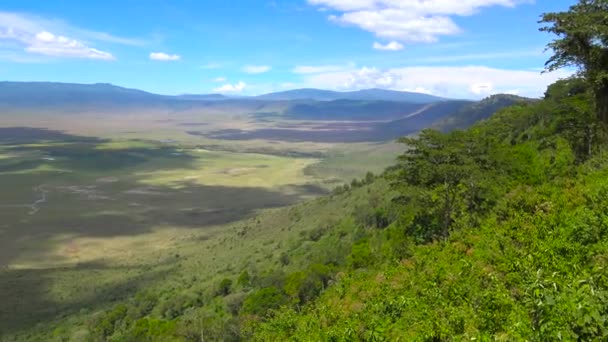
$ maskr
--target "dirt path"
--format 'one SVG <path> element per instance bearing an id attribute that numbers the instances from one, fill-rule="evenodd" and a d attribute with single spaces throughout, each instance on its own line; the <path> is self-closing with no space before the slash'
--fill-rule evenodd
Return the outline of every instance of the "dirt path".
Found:
<path id="1" fill-rule="evenodd" d="M 40 194 L 40 198 L 36 200 L 30 204 L 12 204 L 0 205 L 0 208 L 31 208 L 27 215 L 33 215 L 37 213 L 40 209 L 40 205 L 46 202 L 48 198 L 47 195 L 49 191 L 44 188 L 44 185 L 41 185 L 34 188 L 34 191 Z"/>
<path id="2" fill-rule="evenodd" d="M 31 215 L 35 215 L 40 209 L 40 205 L 46 202 L 47 200 L 47 196 L 48 190 L 44 189 L 44 185 L 41 185 L 37 187 L 36 186 L 35 191 L 40 193 L 41 197 L 30 205 L 29 205 L 31 209 L 29 213 L 27 214 Z"/>
<path id="3" fill-rule="evenodd" d="M 404 118 L 410 118 L 423 113 L 423 112 L 427 111 L 427 110 L 435 105 L 436 104 L 433 103 L 426 105 L 418 110 L 405 116 Z"/>

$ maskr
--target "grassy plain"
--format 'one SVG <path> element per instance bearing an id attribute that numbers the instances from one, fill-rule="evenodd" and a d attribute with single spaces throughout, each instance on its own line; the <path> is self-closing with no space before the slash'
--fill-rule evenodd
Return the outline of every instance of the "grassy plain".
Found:
<path id="1" fill-rule="evenodd" d="M 298 204 L 304 200 L 326 193 L 336 186 L 362 176 L 369 170 L 379 171 L 392 163 L 398 149 L 392 144 L 337 144 L 262 140 L 226 141 L 188 134 L 188 130 L 246 129 L 256 126 L 275 126 L 278 122 L 259 122 L 242 113 L 219 117 L 214 113 L 202 115 L 191 113 L 169 116 L 165 113 L 139 113 L 106 117 L 98 113 L 84 114 L 76 120 L 72 114 L 51 114 L 7 116 L 0 123 L 0 278 L 0 341 L 51 339 L 49 332 L 58 324 L 77 328 L 65 333 L 77 341 L 86 335 L 85 323 L 99 311 L 144 290 L 167 292 L 161 300 L 172 300 L 181 293 L 209 293 L 223 277 L 235 277 L 245 268 L 258 275 L 297 266 L 299 260 L 314 258 L 309 252 L 313 243 L 306 234 L 333 220 L 337 212 L 354 209 L 355 203 L 327 202 L 324 198 Z M 339 241 L 328 243 L 327 252 L 341 253 Z M 284 266 L 280 259 L 285 252 L 292 256 L 293 262 Z"/>
<path id="2" fill-rule="evenodd" d="M 324 197 L 283 208 L 268 209 L 271 205 L 264 202 L 264 195 L 280 207 L 300 201 L 298 196 L 267 192 L 257 188 L 214 187 L 212 192 L 206 194 L 204 186 L 193 184 L 183 189 L 175 189 L 171 186 L 142 186 L 131 188 L 137 182 L 121 180 L 106 175 L 96 179 L 96 186 L 73 188 L 77 193 L 63 194 L 54 185 L 48 188 L 52 199 L 34 215 L 28 215 L 32 208 L 24 208 L 20 217 L 15 216 L 18 232 L 12 224 L 3 234 L 13 234 L 12 243 L 2 246 L 8 264 L 0 274 L 0 291 L 1 295 L 0 328 L 6 340 L 27 340 L 68 336 L 73 339 L 86 338 L 88 321 L 99 312 L 137 293 L 147 292 L 160 293 L 158 306 L 163 307 L 163 302 L 172 303 L 181 296 L 209 296 L 223 277 L 234 279 L 244 270 L 261 275 L 294 270 L 316 258 L 326 258 L 328 254 L 345 255 L 348 241 L 341 238 L 321 239 L 310 237 L 311 233 L 335 222 L 337 213 L 354 211 L 357 205 L 368 198 L 369 190 L 359 189 L 358 194 L 334 200 Z M 222 204 L 226 211 L 216 211 L 223 195 L 231 202 Z M 57 331 L 56 326 L 71 327 L 69 331 Z M 320 248 L 326 251 L 322 256 L 312 252 Z M 290 255 L 290 262 L 285 265 L 284 254 Z M 132 205 L 136 198 L 144 208 Z M 253 208 L 242 213 L 237 207 Z M 125 194 L 126 189 L 136 189 L 132 194 Z M 191 312 L 192 317 L 199 317 L 201 312 Z M 111 200 L 99 200 L 108 194 Z M 6 255 L 11 249 L 16 255 Z"/>

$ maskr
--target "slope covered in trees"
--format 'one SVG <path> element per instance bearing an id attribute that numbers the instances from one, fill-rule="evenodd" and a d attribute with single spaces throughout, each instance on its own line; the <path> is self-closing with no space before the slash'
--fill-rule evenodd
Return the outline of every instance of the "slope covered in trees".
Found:
<path id="1" fill-rule="evenodd" d="M 410 148 L 400 159 L 400 163 L 385 175 L 393 187 L 390 222 L 383 230 L 370 225 L 353 245 L 346 270 L 336 275 L 336 282 L 318 299 L 303 307 L 287 307 L 258 318 L 250 327 L 256 340 L 458 340 L 462 339 L 537 340 L 604 339 L 608 332 L 606 302 L 608 279 L 605 275 L 608 225 L 606 194 L 608 190 L 604 136 L 596 121 L 588 92 L 582 89 L 580 80 L 565 80 L 553 85 L 542 102 L 513 106 L 468 130 L 444 134 L 426 130 L 416 139 L 402 139 Z"/>

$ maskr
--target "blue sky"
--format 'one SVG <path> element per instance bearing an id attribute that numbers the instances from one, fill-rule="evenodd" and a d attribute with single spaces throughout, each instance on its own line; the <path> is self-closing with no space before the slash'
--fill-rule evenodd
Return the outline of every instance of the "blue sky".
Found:
<path id="1" fill-rule="evenodd" d="M 166 94 L 219 92 L 244 95 L 306 87 L 340 90 L 353 90 L 373 87 L 424 92 L 454 98 L 480 98 L 492 93 L 507 92 L 530 96 L 540 96 L 546 85 L 570 73 L 566 71 L 540 75 L 540 71 L 548 55 L 542 51 L 552 37 L 538 31 L 537 19 L 542 12 L 566 10 L 575 0 L 287 0 L 125 1 L 61 1 L 3 0 L 0 6 L 0 79 L 15 81 L 47 81 L 89 83 L 104 82 Z"/>

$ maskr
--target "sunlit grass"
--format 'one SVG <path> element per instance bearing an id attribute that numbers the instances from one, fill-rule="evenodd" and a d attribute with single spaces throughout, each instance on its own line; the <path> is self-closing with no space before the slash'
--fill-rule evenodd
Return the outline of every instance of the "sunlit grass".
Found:
<path id="1" fill-rule="evenodd" d="M 141 178 L 142 183 L 152 185 L 169 185 L 178 187 L 190 184 L 229 186 L 238 187 L 272 188 L 285 185 L 299 185 L 314 181 L 314 177 L 304 175 L 304 169 L 318 161 L 316 159 L 308 158 L 291 158 L 249 153 L 234 153 L 209 151 L 198 149 L 198 150 L 182 153 L 189 153 L 196 158 L 192 165 L 188 168 L 171 168 L 140 172 L 135 175 Z"/>

